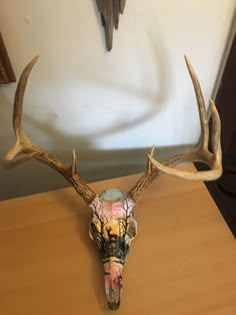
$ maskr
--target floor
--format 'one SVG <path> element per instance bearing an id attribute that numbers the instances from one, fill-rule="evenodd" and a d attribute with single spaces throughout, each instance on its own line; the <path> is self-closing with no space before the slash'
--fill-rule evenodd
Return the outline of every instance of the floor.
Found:
<path id="1" fill-rule="evenodd" d="M 217 181 L 213 181 L 215 182 L 206 182 L 205 184 L 210 193 L 219 209 L 226 222 L 235 238 L 236 238 L 236 195 L 232 195 L 224 192 L 221 190 Z M 200 164 L 196 162 L 196 166 L 198 170 L 202 170 L 206 168 Z"/>

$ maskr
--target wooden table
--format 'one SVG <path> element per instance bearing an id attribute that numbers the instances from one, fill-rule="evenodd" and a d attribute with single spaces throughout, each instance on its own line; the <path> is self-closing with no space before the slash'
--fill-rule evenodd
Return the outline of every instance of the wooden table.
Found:
<path id="1" fill-rule="evenodd" d="M 136 216 L 138 223 L 138 236 L 132 244 L 128 263 L 124 271 L 124 287 L 121 307 L 117 314 L 200 315 L 236 315 L 236 261 L 235 240 L 202 182 L 189 182 L 163 175 L 152 186 L 143 197 L 136 210 Z M 103 286 L 103 273 L 96 250 L 88 235 L 88 224 L 90 217 L 90 212 L 72 188 L 68 188 L 0 202 L 0 315 L 62 315 L 107 314 L 111 312 L 107 308 Z M 95 183 L 90 186 L 98 192 L 108 187 L 116 187 L 127 191 L 139 176 L 135 175 Z"/>

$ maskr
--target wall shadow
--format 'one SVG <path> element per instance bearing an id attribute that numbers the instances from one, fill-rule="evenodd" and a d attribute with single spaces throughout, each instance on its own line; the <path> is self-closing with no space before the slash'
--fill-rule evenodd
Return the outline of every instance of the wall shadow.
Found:
<path id="1" fill-rule="evenodd" d="M 156 62 L 156 72 L 160 77 L 159 81 L 163 85 L 158 87 L 158 91 L 155 95 L 150 91 L 149 87 L 145 85 L 145 74 L 143 79 L 144 85 L 143 89 L 134 88 L 130 86 L 110 80 L 106 80 L 94 73 L 87 77 L 88 82 L 99 82 L 99 85 L 106 86 L 108 90 L 115 89 L 146 100 L 147 108 L 146 113 L 141 115 L 131 121 L 119 121 L 111 127 L 105 127 L 93 134 L 93 133 L 86 136 L 72 135 L 64 135 L 62 131 L 57 129 L 50 119 L 46 122 L 42 123 L 31 117 L 25 113 L 23 115 L 23 126 L 26 132 L 30 129 L 38 133 L 43 140 L 44 144 L 37 141 L 44 149 L 62 160 L 67 164 L 70 164 L 72 148 L 75 148 L 78 152 L 80 173 L 88 182 L 136 173 L 142 171 L 146 162 L 146 153 L 149 149 L 145 148 L 126 150 L 115 150 L 107 151 L 97 150 L 93 139 L 130 129 L 149 120 L 161 110 L 166 98 L 166 88 L 168 68 L 168 62 L 164 61 L 157 46 L 153 44 L 152 49 Z M 10 171 L 7 171 L 0 165 L 0 200 L 8 199 L 64 187 L 68 186 L 67 182 L 57 173 L 46 166 L 32 160 L 25 163 Z M 1 94 L 0 99 L 2 104 L 1 113 L 0 138 L 1 147 L 0 152 L 1 158 L 9 148 L 15 141 L 11 124 L 12 109 L 13 99 L 9 99 L 8 86 L 0 87 Z M 154 42 L 150 37 L 150 44 Z M 140 68 L 144 66 L 140 61 Z M 83 75 L 86 81 L 86 75 Z M 145 70 L 143 67 L 143 74 Z"/>

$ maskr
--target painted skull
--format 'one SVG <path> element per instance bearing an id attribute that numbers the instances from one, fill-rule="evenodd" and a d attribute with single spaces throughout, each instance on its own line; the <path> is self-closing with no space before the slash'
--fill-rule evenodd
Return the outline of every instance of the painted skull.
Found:
<path id="1" fill-rule="evenodd" d="M 124 193 L 116 189 L 109 189 L 104 191 L 98 196 L 94 200 L 90 206 L 93 211 L 92 219 L 89 226 L 89 233 L 90 237 L 95 243 L 100 255 L 104 270 L 105 291 L 109 308 L 115 310 L 119 308 L 122 290 L 122 271 L 127 259 L 128 254 L 131 241 L 137 236 L 137 225 L 133 210 L 134 204 L 133 200 Z"/>

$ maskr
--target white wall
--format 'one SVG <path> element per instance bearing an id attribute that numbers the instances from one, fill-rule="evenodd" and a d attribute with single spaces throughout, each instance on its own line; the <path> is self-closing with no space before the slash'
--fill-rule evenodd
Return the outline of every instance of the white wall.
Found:
<path id="1" fill-rule="evenodd" d="M 20 0 L 0 0 L 0 26 L 17 78 L 25 65 L 34 55 L 39 54 L 40 58 L 31 75 L 25 99 L 24 127 L 33 140 L 48 150 L 69 161 L 72 146 L 78 148 L 83 157 L 82 166 L 86 177 L 92 179 L 109 177 L 110 168 L 117 168 L 117 174 L 129 173 L 132 162 L 136 157 L 135 152 L 140 152 L 154 144 L 159 147 L 180 146 L 196 143 L 200 130 L 194 93 L 184 62 L 183 55 L 188 55 L 199 77 L 206 100 L 211 96 L 223 56 L 236 4 L 235 0 L 216 1 L 212 0 L 158 0 L 127 0 L 125 12 L 120 21 L 119 31 L 114 31 L 113 50 L 109 53 L 105 50 L 104 36 L 96 6 L 95 0 Z M 31 162 L 10 173 L 0 169 L 0 199 L 60 187 L 62 181 L 47 168 Z M 15 84 L 0 87 L 0 156 L 13 143 L 14 137 L 11 125 L 11 115 Z M 30 173 L 31 181 L 18 185 L 26 172 Z M 124 149 L 128 150 L 121 161 L 118 154 Z M 108 153 L 115 150 L 113 154 L 109 157 Z M 97 161 L 97 155 L 103 159 Z M 121 165 L 127 169 L 121 171 Z M 144 164 L 140 161 L 133 164 Z M 48 180 L 45 185 L 45 175 Z M 105 150 L 105 154 L 100 153 Z"/>

